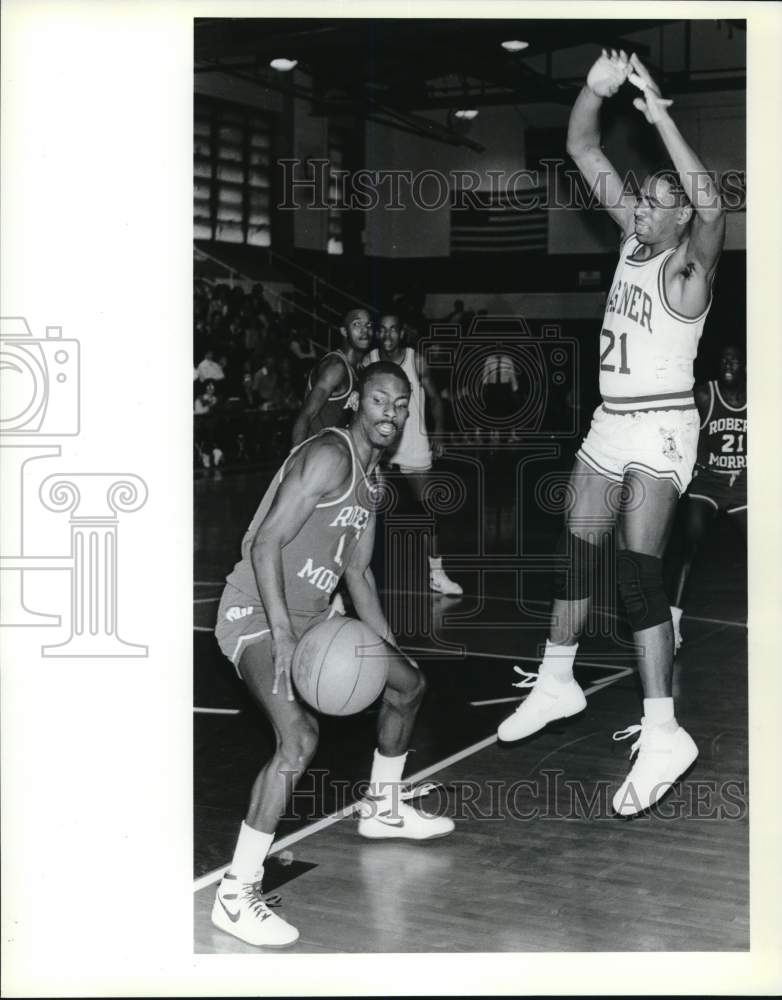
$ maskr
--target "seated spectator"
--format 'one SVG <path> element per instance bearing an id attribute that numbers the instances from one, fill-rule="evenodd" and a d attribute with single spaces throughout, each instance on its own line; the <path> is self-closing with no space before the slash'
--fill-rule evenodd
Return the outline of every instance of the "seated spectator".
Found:
<path id="1" fill-rule="evenodd" d="M 253 378 L 252 387 L 254 397 L 258 405 L 262 408 L 266 405 L 274 402 L 278 386 L 278 376 L 276 359 L 271 355 L 267 355 L 262 366 L 256 372 Z"/>
<path id="2" fill-rule="evenodd" d="M 196 369 L 199 381 L 204 382 L 211 381 L 213 382 L 223 380 L 224 374 L 222 367 L 214 359 L 214 351 L 211 349 L 207 349 L 202 360 L 198 365 Z"/>
<path id="3" fill-rule="evenodd" d="M 207 414 L 213 411 L 219 403 L 219 399 L 216 393 L 214 381 L 208 381 L 204 387 L 204 391 L 196 397 L 194 405 L 194 413 L 197 415 Z"/>

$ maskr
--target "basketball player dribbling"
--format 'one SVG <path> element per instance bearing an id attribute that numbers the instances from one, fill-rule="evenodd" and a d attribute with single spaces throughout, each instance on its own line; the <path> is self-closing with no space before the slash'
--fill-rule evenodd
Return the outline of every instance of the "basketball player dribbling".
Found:
<path id="1" fill-rule="evenodd" d="M 344 342 L 340 349 L 327 353 L 309 374 L 307 384 L 307 391 L 303 405 L 292 431 L 292 444 L 296 446 L 318 431 L 326 427 L 343 427 L 347 425 L 351 412 L 347 405 L 356 384 L 358 366 L 371 345 L 372 325 L 369 313 L 364 309 L 349 310 L 340 329 Z"/>
<path id="2" fill-rule="evenodd" d="M 694 395 L 700 418 L 700 431 L 695 471 L 686 495 L 684 517 L 684 552 L 677 575 L 671 609 L 676 652 L 680 648 L 682 641 L 680 626 L 686 586 L 697 551 L 718 514 L 724 512 L 746 542 L 747 532 L 747 465 L 748 447 L 746 371 L 743 351 L 738 346 L 728 345 L 721 351 L 719 379 L 695 387 Z"/>
<path id="3" fill-rule="evenodd" d="M 404 344 L 404 330 L 401 317 L 395 314 L 385 314 L 380 317 L 378 331 L 379 347 L 371 350 L 365 358 L 365 364 L 381 360 L 400 365 L 411 385 L 411 393 L 409 417 L 395 446 L 387 452 L 384 459 L 390 467 L 403 475 L 417 506 L 426 515 L 423 499 L 433 462 L 441 455 L 444 420 L 442 400 L 421 354 Z M 430 572 L 429 582 L 431 590 L 449 596 L 460 596 L 463 592 L 462 586 L 449 578 L 442 566 L 442 558 L 439 554 L 439 539 L 436 525 L 432 537 L 432 554 L 429 558 Z M 429 401 L 435 425 L 435 440 L 430 442 L 425 419 L 425 400 Z"/>
<path id="4" fill-rule="evenodd" d="M 452 819 L 424 814 L 400 801 L 399 788 L 415 719 L 426 685 L 415 663 L 399 651 L 383 612 L 370 566 L 374 539 L 373 474 L 382 452 L 394 443 L 407 418 L 411 386 L 398 366 L 379 362 L 361 370 L 357 382 L 357 407 L 347 428 L 327 428 L 293 449 L 272 481 L 244 537 L 239 561 L 228 577 L 218 611 L 216 630 L 217 642 L 271 722 L 276 738 L 276 749 L 255 780 L 230 867 L 217 888 L 211 920 L 219 928 L 255 946 L 284 947 L 298 940 L 298 930 L 268 908 L 262 893 L 263 868 L 279 820 L 298 781 L 314 755 L 318 740 L 318 719 L 294 694 L 289 671 L 297 641 L 308 628 L 334 613 L 327 600 L 340 579 L 344 578 L 358 617 L 387 643 L 388 678 L 381 704 L 368 794 L 361 806 L 358 834 L 370 839 L 430 840 L 453 832 Z"/>
<path id="5" fill-rule="evenodd" d="M 667 112 L 672 101 L 663 99 L 651 76 L 636 56 L 604 52 L 592 67 L 572 110 L 568 130 L 568 150 L 583 176 L 621 230 L 620 258 L 608 298 L 601 334 L 600 387 L 602 401 L 576 457 L 570 481 L 571 501 L 561 546 L 567 567 L 556 580 L 551 629 L 539 674 L 527 674 L 519 686 L 532 688 L 530 695 L 498 729 L 499 740 L 514 741 L 534 733 L 553 720 L 576 714 L 586 706 L 584 693 L 573 677 L 573 664 L 590 603 L 591 566 L 596 556 L 595 526 L 614 528 L 616 541 L 616 579 L 634 637 L 644 699 L 642 722 L 614 735 L 617 740 L 638 735 L 630 753 L 635 763 L 612 799 L 616 814 L 630 815 L 643 811 L 665 794 L 697 757 L 697 745 L 676 720 L 672 694 L 673 628 L 662 576 L 662 558 L 678 499 L 689 484 L 696 455 L 699 421 L 693 395 L 693 363 L 711 299 L 711 285 L 724 240 L 725 222 L 719 191 Z M 642 92 L 633 104 L 656 129 L 675 168 L 646 178 L 637 197 L 625 192 L 622 181 L 600 148 L 599 113 L 603 100 L 612 97 L 627 80 Z"/>

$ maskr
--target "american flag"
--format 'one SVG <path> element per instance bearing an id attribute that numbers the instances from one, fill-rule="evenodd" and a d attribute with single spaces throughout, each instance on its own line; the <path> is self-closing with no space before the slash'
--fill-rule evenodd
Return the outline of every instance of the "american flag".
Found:
<path id="1" fill-rule="evenodd" d="M 520 191 L 512 197 L 505 193 L 473 192 L 460 197 L 457 191 L 454 197 L 456 204 L 451 210 L 451 255 L 468 253 L 547 251 L 548 218 L 546 208 L 542 207 L 546 200 L 546 187 L 536 187 Z"/>

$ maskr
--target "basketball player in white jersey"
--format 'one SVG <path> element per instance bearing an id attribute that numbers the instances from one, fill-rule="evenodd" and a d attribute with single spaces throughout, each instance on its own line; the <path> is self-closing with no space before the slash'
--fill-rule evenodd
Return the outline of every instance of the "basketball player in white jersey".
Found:
<path id="1" fill-rule="evenodd" d="M 694 395 L 701 421 L 696 465 L 693 477 L 684 500 L 684 547 L 675 581 L 671 610 L 676 652 L 682 644 L 680 625 L 687 581 L 698 549 L 719 513 L 724 513 L 746 542 L 747 532 L 747 474 L 748 442 L 746 372 L 743 351 L 738 346 L 728 345 L 721 351 L 719 378 L 695 387 Z"/>
<path id="2" fill-rule="evenodd" d="M 696 455 L 699 421 L 693 397 L 693 363 L 711 298 L 711 284 L 724 241 L 725 219 L 718 190 L 669 114 L 670 100 L 663 99 L 651 76 L 636 56 L 604 52 L 591 69 L 570 115 L 567 148 L 588 183 L 621 231 L 620 258 L 608 298 L 601 334 L 600 385 L 602 400 L 577 456 L 570 482 L 572 501 L 561 546 L 566 568 L 556 581 L 551 630 L 539 674 L 527 674 L 518 686 L 533 688 L 518 710 L 499 727 L 498 738 L 510 741 L 528 736 L 555 719 L 574 715 L 586 706 L 585 695 L 573 677 L 573 664 L 590 601 L 591 566 L 597 553 L 596 536 L 607 529 L 615 529 L 616 563 L 603 571 L 614 572 L 634 637 L 644 698 L 642 722 L 614 735 L 616 739 L 638 736 L 630 752 L 635 763 L 613 799 L 615 813 L 628 816 L 643 811 L 664 795 L 697 757 L 697 746 L 675 718 L 672 694 L 673 629 L 662 577 L 662 559 L 678 499 L 689 484 Z M 646 178 L 637 197 L 625 191 L 621 179 L 600 148 L 599 113 L 604 100 L 613 96 L 626 81 L 642 91 L 633 104 L 656 130 L 675 169 Z"/>
<path id="3" fill-rule="evenodd" d="M 324 427 L 333 426 L 346 426 L 351 415 L 348 401 L 355 388 L 357 370 L 371 343 L 372 325 L 369 313 L 366 309 L 354 309 L 347 312 L 340 332 L 344 342 L 342 347 L 325 355 L 312 371 L 308 379 L 307 392 L 302 409 L 294 425 L 292 433 L 292 445 L 297 445 Z"/>
<path id="4" fill-rule="evenodd" d="M 396 447 L 387 453 L 387 464 L 404 475 L 416 504 L 426 513 L 423 500 L 433 462 L 441 455 L 444 420 L 442 400 L 421 354 L 404 344 L 404 328 L 400 315 L 386 314 L 380 317 L 378 330 L 379 348 L 372 349 L 365 358 L 365 364 L 383 360 L 399 365 L 405 373 L 411 385 L 411 394 L 409 416 Z M 429 558 L 431 590 L 451 597 L 463 594 L 462 586 L 449 578 L 442 566 L 442 558 L 439 554 L 438 535 L 436 525 L 432 537 L 432 554 Z M 429 400 L 435 427 L 435 440 L 430 442 L 425 419 L 425 401 Z"/>

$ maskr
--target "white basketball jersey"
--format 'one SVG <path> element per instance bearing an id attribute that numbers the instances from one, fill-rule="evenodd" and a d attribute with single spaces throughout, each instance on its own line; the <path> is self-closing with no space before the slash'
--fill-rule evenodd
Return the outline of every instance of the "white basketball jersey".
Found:
<path id="1" fill-rule="evenodd" d="M 710 303 L 699 317 L 689 318 L 677 312 L 666 300 L 663 275 L 664 267 L 676 248 L 661 252 L 646 260 L 634 260 L 631 255 L 642 244 L 632 234 L 623 244 L 607 303 L 601 333 L 600 378 L 599 387 L 606 412 L 619 413 L 648 410 L 693 409 L 693 365 Z"/>
<path id="2" fill-rule="evenodd" d="M 407 376 L 411 386 L 411 393 L 408 418 L 405 424 L 396 449 L 387 455 L 389 461 L 405 468 L 426 470 L 432 466 L 432 454 L 425 422 L 425 406 L 424 391 L 415 364 L 415 350 L 408 347 L 405 351 L 404 358 L 400 365 Z M 365 365 L 380 360 L 379 351 L 374 348 L 366 358 Z"/>

